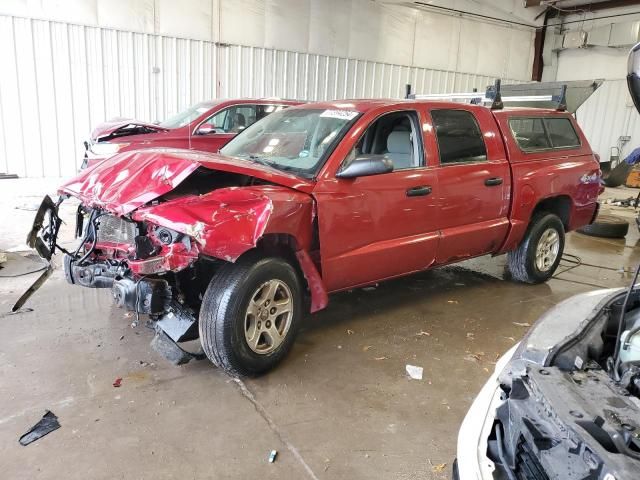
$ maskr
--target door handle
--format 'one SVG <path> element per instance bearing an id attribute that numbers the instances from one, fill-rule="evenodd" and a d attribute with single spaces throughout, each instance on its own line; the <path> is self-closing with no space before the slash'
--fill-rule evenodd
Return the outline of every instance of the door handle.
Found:
<path id="1" fill-rule="evenodd" d="M 502 184 L 503 183 L 503 179 L 499 177 L 492 177 L 494 178 L 489 178 L 485 180 L 484 184 L 487 186 L 497 186 Z"/>
<path id="2" fill-rule="evenodd" d="M 406 196 L 408 197 L 425 196 L 430 194 L 432 190 L 433 189 L 429 186 L 418 186 L 410 188 L 406 191 Z"/>

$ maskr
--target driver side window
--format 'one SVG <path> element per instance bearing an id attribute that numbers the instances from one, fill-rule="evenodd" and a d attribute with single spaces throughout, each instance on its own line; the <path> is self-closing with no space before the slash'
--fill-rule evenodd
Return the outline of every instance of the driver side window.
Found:
<path id="1" fill-rule="evenodd" d="M 210 133 L 220 133 L 224 131 L 224 126 L 228 115 L 230 111 L 230 108 L 227 108 L 213 115 L 203 122 L 205 124 L 209 124 L 214 130 Z"/>
<path id="2" fill-rule="evenodd" d="M 394 112 L 383 115 L 371 123 L 347 157 L 343 163 L 343 169 L 356 158 L 365 155 L 382 155 L 391 161 L 395 171 L 420 167 L 424 166 L 424 156 L 423 152 L 417 112 L 413 111 L 405 111 L 401 112 Z"/>
<path id="3" fill-rule="evenodd" d="M 213 130 L 211 133 L 238 133 L 245 129 L 256 121 L 256 105 L 243 104 L 230 107 L 216 113 L 202 123 L 210 125 Z"/>

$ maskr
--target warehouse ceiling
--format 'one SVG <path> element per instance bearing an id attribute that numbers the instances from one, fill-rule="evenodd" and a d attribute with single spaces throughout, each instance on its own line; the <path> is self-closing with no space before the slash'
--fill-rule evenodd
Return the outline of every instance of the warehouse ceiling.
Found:
<path id="1" fill-rule="evenodd" d="M 534 18 L 540 13 L 544 11 L 545 7 L 541 6 L 523 9 L 523 0 L 415 0 L 411 1 L 405 0 L 380 0 L 380 3 L 395 5 L 402 5 L 424 11 L 460 16 L 469 16 L 510 23 L 534 26 L 541 25 L 542 20 Z"/>
<path id="2" fill-rule="evenodd" d="M 566 13 L 577 13 L 572 10 L 583 11 L 594 11 L 606 9 L 639 5 L 640 1 L 634 0 L 551 0 L 524 0 L 525 8 L 543 6 L 547 6 L 552 8 L 556 7 L 559 11 L 568 10 Z"/>
<path id="3" fill-rule="evenodd" d="M 544 21 L 544 12 L 548 9 L 554 10 L 559 15 L 565 15 L 575 13 L 606 11 L 614 8 L 640 6 L 640 0 L 452 0 L 415 0 L 411 1 L 403 0 L 377 0 L 384 4 L 403 5 L 420 10 L 453 15 L 468 16 L 525 26 L 541 26 Z"/>

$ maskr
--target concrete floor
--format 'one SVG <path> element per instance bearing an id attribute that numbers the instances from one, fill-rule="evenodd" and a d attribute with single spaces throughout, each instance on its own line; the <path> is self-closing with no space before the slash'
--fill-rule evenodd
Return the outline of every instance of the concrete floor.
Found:
<path id="1" fill-rule="evenodd" d="M 595 288 L 625 285 L 631 279 L 628 270 L 640 261 L 637 230 L 633 224 L 625 241 L 595 239 L 573 233 L 568 236 L 566 253 L 579 256 L 583 264 L 576 267 L 564 261 L 555 280 L 533 287 L 502 280 L 504 258 L 483 258 L 382 284 L 374 290 L 360 290 L 333 296 L 328 310 L 309 318 L 292 352 L 279 369 L 262 378 L 234 382 L 205 360 L 175 368 L 148 347 L 153 333 L 142 324 L 132 329 L 130 317 L 111 305 L 108 292 L 67 286 L 60 269 L 28 303 L 33 312 L 0 316 L 0 456 L 3 479 L 197 478 L 426 479 L 450 478 L 459 424 L 476 393 L 494 367 L 495 360 L 521 337 L 541 313 L 566 297 Z M 29 211 L 43 191 L 51 190 L 55 182 L 0 180 L 0 250 L 21 243 L 34 212 Z M 49 408 L 60 418 L 61 428 L 25 448 L 17 441 Z M 1 311 L 6 312 L 35 275 L 0 280 Z M 410 380 L 405 374 L 406 363 L 424 367 L 423 381 Z M 609 191 L 608 196 L 626 197 L 636 192 Z M 275 464 L 266 461 L 272 448 L 279 452 Z M 618 209 L 621 214 L 633 219 L 632 209 Z M 111 386 L 116 377 L 123 377 L 121 388 Z M 63 212 L 71 221 L 71 205 Z M 69 225 L 63 233 L 69 241 Z"/>

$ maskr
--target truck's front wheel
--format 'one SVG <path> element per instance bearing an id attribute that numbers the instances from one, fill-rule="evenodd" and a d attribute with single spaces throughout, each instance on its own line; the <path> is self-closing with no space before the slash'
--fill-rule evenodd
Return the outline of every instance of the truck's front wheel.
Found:
<path id="1" fill-rule="evenodd" d="M 302 313 L 302 296 L 300 282 L 294 268 L 281 258 L 261 258 L 251 255 L 233 264 L 226 264 L 220 268 L 211 281 L 203 299 L 199 319 L 200 338 L 203 349 L 210 360 L 231 375 L 259 375 L 275 367 L 289 351 L 297 333 Z"/>
<path id="2" fill-rule="evenodd" d="M 507 262 L 509 270 L 513 279 L 522 282 L 535 284 L 548 280 L 554 273 L 561 259 L 564 247 L 565 239 L 564 227 L 560 219 L 554 214 L 544 212 L 534 216 L 522 241 L 518 247 L 507 255 Z"/>

